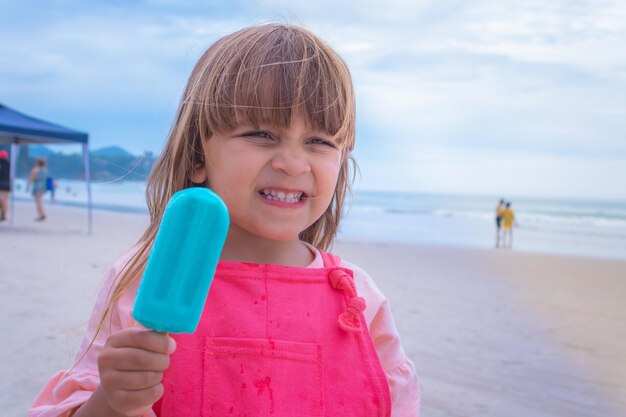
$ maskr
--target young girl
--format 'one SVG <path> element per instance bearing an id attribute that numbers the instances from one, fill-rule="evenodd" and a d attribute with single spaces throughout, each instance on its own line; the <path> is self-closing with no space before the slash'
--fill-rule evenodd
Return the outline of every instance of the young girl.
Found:
<path id="1" fill-rule="evenodd" d="M 46 181 L 48 177 L 48 173 L 45 160 L 36 158 L 35 165 L 31 171 L 28 182 L 27 189 L 32 186 L 32 193 L 35 200 L 38 217 L 34 220 L 38 221 L 42 221 L 46 218 L 44 205 L 43 204 L 43 196 L 47 190 Z"/>
<path id="2" fill-rule="evenodd" d="M 147 197 L 152 222 L 134 249 L 117 262 L 105 279 L 72 370 L 56 374 L 41 391 L 30 412 L 31 416 L 320 416 L 419 416 L 419 394 L 414 366 L 403 352 L 387 301 L 365 271 L 324 251 L 333 243 L 351 177 L 351 154 L 355 138 L 354 100 L 349 70 L 335 51 L 308 30 L 290 25 L 269 24 L 247 28 L 220 39 L 203 54 L 190 76 L 169 139 L 149 179 Z M 231 226 L 198 329 L 194 334 L 167 335 L 140 328 L 131 317 L 134 297 L 166 204 L 175 191 L 194 186 L 208 186 L 223 198 L 229 210 Z"/>

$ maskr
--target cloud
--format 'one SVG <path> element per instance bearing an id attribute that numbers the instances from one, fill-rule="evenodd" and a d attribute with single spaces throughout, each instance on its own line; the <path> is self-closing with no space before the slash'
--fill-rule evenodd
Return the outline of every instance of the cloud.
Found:
<path id="1" fill-rule="evenodd" d="M 154 0 L 125 2 L 90 2 L 84 5 L 61 1 L 49 2 L 47 7 L 34 7 L 27 2 L 0 2 L 3 13 L 0 19 L 0 38 L 9 40 L 0 44 L 0 90 L 6 103 L 67 125 L 90 131 L 95 145 L 121 143 L 133 151 L 158 150 L 171 122 L 181 90 L 196 59 L 212 41 L 243 26 L 269 20 L 301 22 L 327 40 L 347 60 L 355 81 L 358 102 L 359 152 L 363 165 L 384 173 L 388 183 L 430 186 L 399 168 L 397 160 L 425 154 L 437 148 L 440 156 L 423 165 L 431 168 L 429 179 L 440 166 L 450 171 L 455 166 L 493 166 L 479 155 L 519 155 L 556 167 L 563 158 L 566 167 L 577 165 L 599 184 L 588 186 L 595 191 L 611 182 L 611 173 L 597 174 L 601 159 L 614 169 L 623 168 L 617 161 L 626 154 L 626 55 L 620 52 L 626 42 L 626 7 L 623 1 L 462 1 L 348 1 L 292 2 L 288 0 L 212 2 Z M 457 152 L 473 154 L 474 162 L 454 163 Z M 531 163 L 518 163 L 514 171 L 521 179 Z M 476 186 L 488 188 L 487 181 L 477 181 Z M 570 181 L 574 175 L 560 179 Z"/>
<path id="2" fill-rule="evenodd" d="M 176 108 L 178 99 L 193 65 L 204 49 L 220 36 L 231 31 L 236 22 L 190 16 L 126 15 L 126 10 L 106 7 L 101 10 L 78 11 L 62 18 L 53 18 L 27 31 L 17 32 L 9 27 L 0 28 L 0 38 L 12 39 L 12 43 L 0 43 L 0 90 L 8 104 L 32 114 L 90 132 L 95 147 L 118 143 L 137 153 L 147 149 L 158 150 L 168 130 Z"/>
<path id="3" fill-rule="evenodd" d="M 543 155 L 527 152 L 483 151 L 468 150 L 460 151 L 443 148 L 424 147 L 414 152 L 405 152 L 399 148 L 392 160 L 384 158 L 357 160 L 361 169 L 361 174 L 356 188 L 380 190 L 409 191 L 518 196 L 590 198 L 604 198 L 614 200 L 625 200 L 626 196 L 623 185 L 626 181 L 626 157 L 618 157 L 607 159 L 599 159 L 573 156 Z M 610 181 L 607 181 L 607 172 L 611 173 Z"/>
<path id="4" fill-rule="evenodd" d="M 387 131 L 413 137 L 417 132 L 423 141 L 465 148 L 472 147 L 543 152 L 605 153 L 626 151 L 626 143 L 620 138 L 626 127 L 626 84 L 623 79 L 626 56 L 603 46 L 604 38 L 626 39 L 620 28 L 600 24 L 571 33 L 565 30 L 558 37 L 550 34 L 560 27 L 548 24 L 573 16 L 561 16 L 552 8 L 532 10 L 512 10 L 511 17 L 505 13 L 504 6 L 475 8 L 465 12 L 466 17 L 447 32 L 446 38 L 413 40 L 405 35 L 406 42 L 399 42 L 383 41 L 391 47 L 368 53 L 370 59 L 367 63 L 356 59 L 351 62 L 365 119 L 384 126 Z M 587 5 L 577 10 L 579 21 L 589 22 L 585 15 L 591 7 Z M 394 33 L 371 33 L 366 39 L 390 37 Z M 534 28 L 544 22 L 548 28 L 545 33 Z M 591 61 L 587 51 L 593 51 Z M 607 27 L 614 30 L 607 35 Z"/>

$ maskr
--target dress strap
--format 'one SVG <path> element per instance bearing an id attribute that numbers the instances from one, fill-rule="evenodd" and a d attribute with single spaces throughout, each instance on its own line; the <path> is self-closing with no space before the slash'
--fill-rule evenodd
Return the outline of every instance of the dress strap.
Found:
<path id="1" fill-rule="evenodd" d="M 329 282 L 334 289 L 344 292 L 346 299 L 346 311 L 339 315 L 337 322 L 340 328 L 347 332 L 354 333 L 359 333 L 361 329 L 360 317 L 367 306 L 363 298 L 358 296 L 356 287 L 353 276 L 341 267 L 341 258 L 332 254 L 320 251 L 321 256 L 323 260 L 325 268 L 336 268 L 331 270 L 328 276 Z"/>
<path id="2" fill-rule="evenodd" d="M 341 258 L 338 256 L 319 250 L 321 256 L 324 264 L 325 269 L 326 268 L 339 267 L 341 266 Z"/>
<path id="3" fill-rule="evenodd" d="M 353 277 L 343 269 L 333 269 L 328 276 L 331 285 L 335 290 L 343 291 L 346 298 L 346 311 L 339 315 L 337 322 L 340 328 L 347 332 L 358 333 L 361 331 L 361 322 L 360 317 L 367 306 L 364 299 L 358 296 L 356 286 Z"/>

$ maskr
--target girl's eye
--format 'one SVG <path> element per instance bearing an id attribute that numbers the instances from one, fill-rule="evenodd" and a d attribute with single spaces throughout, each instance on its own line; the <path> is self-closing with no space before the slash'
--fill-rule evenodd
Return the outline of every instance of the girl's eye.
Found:
<path id="1" fill-rule="evenodd" d="M 254 144 L 261 146 L 266 146 L 273 145 L 276 141 L 274 136 L 270 132 L 264 131 L 251 131 L 240 135 L 245 139 Z"/>
<path id="2" fill-rule="evenodd" d="M 271 139 L 273 138 L 271 134 L 267 132 L 263 131 L 254 131 L 246 133 L 242 136 L 253 138 L 266 139 Z"/>
<path id="3" fill-rule="evenodd" d="M 311 138 L 309 141 L 310 144 L 316 145 L 320 145 L 327 146 L 332 148 L 336 148 L 336 145 L 332 142 L 331 141 L 320 138 Z"/>

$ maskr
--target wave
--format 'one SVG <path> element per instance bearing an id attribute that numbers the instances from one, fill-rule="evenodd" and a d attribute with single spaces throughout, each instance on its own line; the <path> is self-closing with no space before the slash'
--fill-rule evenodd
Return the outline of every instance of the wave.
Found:
<path id="1" fill-rule="evenodd" d="M 602 227 L 611 227 L 626 228 L 626 217 L 588 215 L 535 213 L 527 212 L 518 212 L 516 215 L 518 223 L 530 225 L 552 225 Z M 494 214 L 491 212 L 464 210 L 449 210 L 441 209 L 432 211 L 434 215 L 440 217 L 451 217 L 471 219 L 490 220 L 494 219 Z"/>
<path id="2" fill-rule="evenodd" d="M 548 226 L 558 226 L 613 228 L 626 229 L 626 210 L 622 214 L 620 210 L 611 211 L 605 210 L 577 210 L 573 209 L 569 211 L 553 212 L 532 212 L 519 210 L 516 212 L 517 222 L 529 228 Z M 393 215 L 432 215 L 439 218 L 463 219 L 485 221 L 494 221 L 494 214 L 493 210 L 455 209 L 441 208 L 437 209 L 384 207 L 371 205 L 365 206 L 352 206 L 351 211 L 367 213 L 383 213 Z"/>

